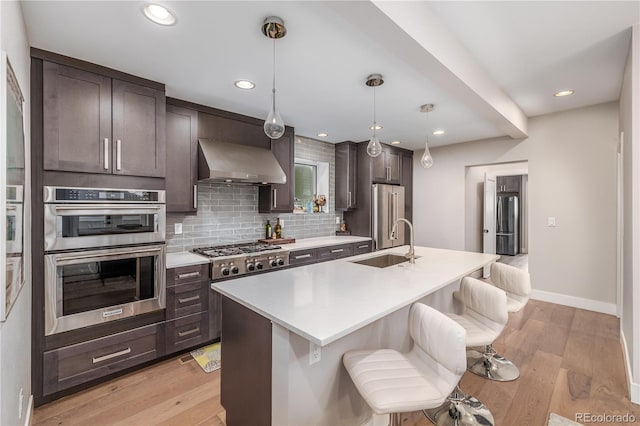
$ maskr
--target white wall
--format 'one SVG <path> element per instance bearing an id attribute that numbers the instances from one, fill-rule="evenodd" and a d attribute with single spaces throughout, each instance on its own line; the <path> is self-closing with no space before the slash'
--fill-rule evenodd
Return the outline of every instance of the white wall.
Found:
<path id="1" fill-rule="evenodd" d="M 616 211 L 616 159 L 618 120 L 618 103 L 609 103 L 531 118 L 529 122 L 529 138 L 519 141 L 504 139 L 487 140 L 433 148 L 434 167 L 424 170 L 418 164 L 421 153 L 416 151 L 414 169 L 414 218 L 417 244 L 444 248 L 465 249 L 465 168 L 469 166 L 519 161 L 529 161 L 529 268 L 534 289 L 591 301 L 598 306 L 614 306 L 616 297 L 615 265 Z M 556 217 L 557 228 L 546 227 L 548 215 Z"/>
<path id="2" fill-rule="evenodd" d="M 26 168 L 24 242 L 25 264 L 25 283 L 5 323 L 0 323 L 0 425 L 11 425 L 24 424 L 31 390 L 31 293 L 32 286 L 31 275 L 31 255 L 30 232 L 31 222 L 30 187 L 30 52 L 20 3 L 16 1 L 0 1 L 0 43 L 2 50 L 6 51 L 26 100 L 25 117 L 26 130 L 25 134 L 27 148 L 25 154 Z M 22 412 L 18 411 L 19 400 L 18 395 L 23 388 L 24 400 Z M 7 148 L 1 147 L 3 152 Z M 0 281 L 4 284 L 4 277 Z"/>
<path id="3" fill-rule="evenodd" d="M 640 48 L 640 25 L 636 25 L 633 29 L 632 40 L 624 74 L 623 84 L 620 97 L 620 119 L 619 123 L 620 131 L 624 133 L 623 160 L 623 269 L 621 331 L 623 339 L 626 343 L 627 357 L 631 388 L 631 397 L 634 402 L 640 403 L 640 321 L 638 317 L 640 313 L 640 265 L 638 259 L 638 255 L 640 247 L 640 191 L 638 187 L 640 182 L 640 56 L 638 52 Z"/>
<path id="4" fill-rule="evenodd" d="M 528 164 L 525 162 L 515 162 L 513 163 L 508 163 L 484 166 L 472 166 L 466 168 L 465 197 L 465 251 L 483 252 L 483 227 L 484 205 L 484 179 L 485 173 L 496 176 L 517 175 L 528 174 Z M 521 200 L 521 209 L 527 207 L 523 200 Z M 526 216 L 521 214 L 522 221 Z"/>

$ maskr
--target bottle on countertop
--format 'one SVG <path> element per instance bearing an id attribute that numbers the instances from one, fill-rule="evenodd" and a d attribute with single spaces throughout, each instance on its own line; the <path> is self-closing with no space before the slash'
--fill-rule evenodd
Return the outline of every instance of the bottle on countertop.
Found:
<path id="1" fill-rule="evenodd" d="M 265 238 L 268 239 L 272 238 L 272 233 L 273 235 L 272 228 L 272 227 L 269 220 L 268 219 L 265 228 L 266 231 Z"/>
<path id="2" fill-rule="evenodd" d="M 274 232 L 275 232 L 275 238 L 282 238 L 282 228 L 279 217 L 277 219 Z"/>

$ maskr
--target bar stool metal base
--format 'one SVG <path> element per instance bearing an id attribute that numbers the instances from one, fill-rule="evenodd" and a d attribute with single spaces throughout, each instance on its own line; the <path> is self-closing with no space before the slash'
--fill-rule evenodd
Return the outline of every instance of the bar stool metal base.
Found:
<path id="1" fill-rule="evenodd" d="M 438 408 L 423 410 L 423 414 L 434 424 L 438 426 L 475 426 L 479 425 L 486 426 L 494 426 L 494 420 L 493 416 L 487 407 L 473 396 L 464 394 L 457 386 L 445 403 Z"/>
<path id="2" fill-rule="evenodd" d="M 488 379 L 496 381 L 513 381 L 519 377 L 519 369 L 510 361 L 497 354 L 491 345 L 486 345 L 484 353 L 473 349 L 467 349 L 467 370 L 475 374 Z"/>
<path id="3" fill-rule="evenodd" d="M 389 426 L 401 426 L 402 420 L 402 418 L 401 413 L 390 413 L 389 416 Z"/>

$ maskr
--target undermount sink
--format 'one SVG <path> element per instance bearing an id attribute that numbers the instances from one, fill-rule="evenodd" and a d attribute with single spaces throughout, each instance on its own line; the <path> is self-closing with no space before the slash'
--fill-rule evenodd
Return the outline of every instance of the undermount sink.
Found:
<path id="1" fill-rule="evenodd" d="M 356 261 L 350 262 L 353 263 L 369 266 L 380 268 L 384 268 L 406 262 L 410 259 L 403 255 L 391 254 L 384 254 Z"/>

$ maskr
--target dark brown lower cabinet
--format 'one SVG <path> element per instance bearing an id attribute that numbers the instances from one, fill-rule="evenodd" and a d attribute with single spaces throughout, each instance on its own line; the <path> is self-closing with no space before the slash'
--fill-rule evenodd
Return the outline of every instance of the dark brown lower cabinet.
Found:
<path id="1" fill-rule="evenodd" d="M 226 425 L 231 426 L 267 426 L 271 425 L 271 395 L 272 333 L 271 321 L 226 297 L 222 297 L 222 315 L 224 319 L 222 333 L 224 342 L 221 346 L 221 355 L 225 365 L 221 370 L 221 403 L 226 411 Z"/>
<path id="2" fill-rule="evenodd" d="M 316 248 L 291 251 L 289 255 L 289 262 L 290 266 L 299 266 L 333 260 L 373 251 L 372 250 L 372 241 L 364 241 L 366 242 L 342 244 Z"/>
<path id="3" fill-rule="evenodd" d="M 159 325 L 155 324 L 93 340 L 45 352 L 44 357 L 44 377 L 43 390 L 45 395 L 60 391 L 154 359 L 163 355 L 161 340 L 162 335 Z"/>
<path id="4" fill-rule="evenodd" d="M 209 341 L 209 310 L 206 311 L 165 322 L 166 346 L 166 352 L 168 354 L 196 346 Z"/>

